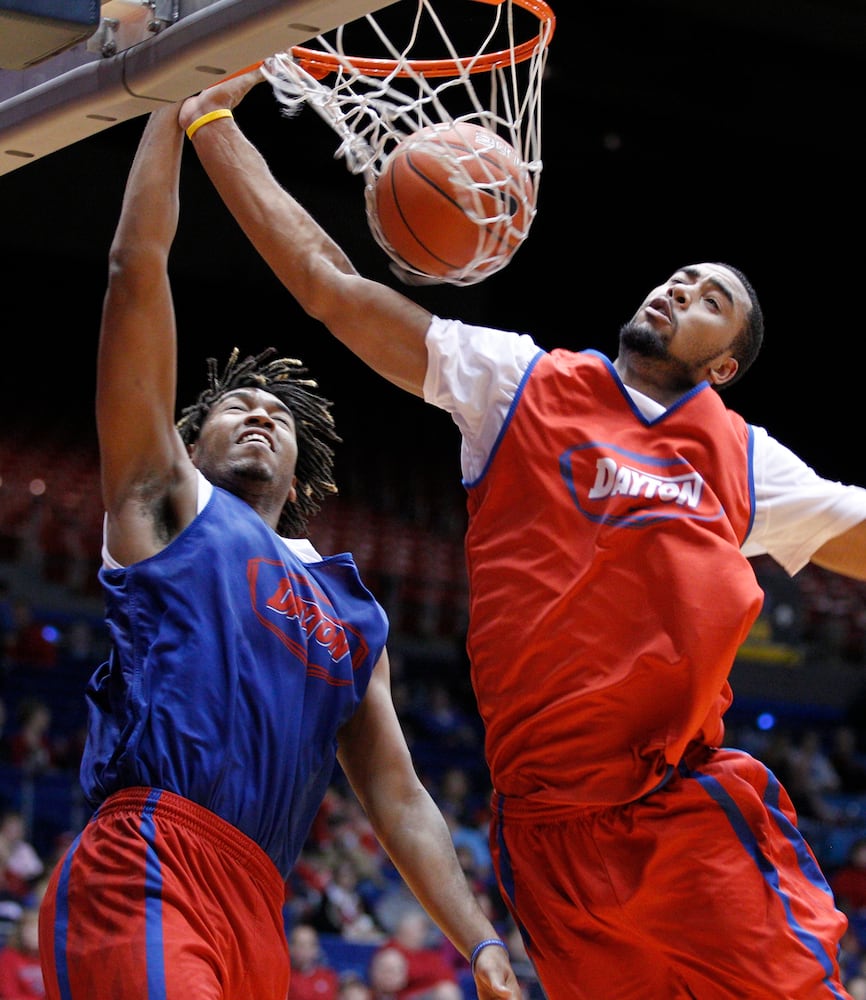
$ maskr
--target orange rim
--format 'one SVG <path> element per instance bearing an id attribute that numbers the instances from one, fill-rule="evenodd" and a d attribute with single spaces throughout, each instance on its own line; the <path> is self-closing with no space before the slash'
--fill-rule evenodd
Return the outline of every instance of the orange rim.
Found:
<path id="1" fill-rule="evenodd" d="M 485 72 L 528 60 L 538 49 L 539 43 L 536 37 L 512 48 L 463 59 L 405 60 L 405 70 L 395 60 L 348 56 L 342 58 L 365 75 L 373 77 L 383 77 L 393 75 L 408 76 L 410 70 L 426 77 L 454 76 L 467 71 L 471 74 Z M 338 71 L 344 65 L 340 58 L 329 53 L 300 46 L 291 48 L 292 55 L 310 75 L 318 79 Z M 545 0 L 513 0 L 515 5 L 535 15 L 541 24 L 548 29 L 544 44 L 548 44 L 555 28 L 555 15 Z M 505 0 L 472 0 L 497 6 Z"/>

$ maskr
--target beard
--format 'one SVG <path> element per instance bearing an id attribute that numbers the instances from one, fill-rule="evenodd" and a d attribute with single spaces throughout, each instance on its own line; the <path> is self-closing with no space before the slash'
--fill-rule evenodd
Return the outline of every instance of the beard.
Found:
<path id="1" fill-rule="evenodd" d="M 663 359 L 668 357 L 668 349 L 655 330 L 648 324 L 639 323 L 632 320 L 622 325 L 619 332 L 619 341 L 621 350 L 647 359 Z"/>
<path id="2" fill-rule="evenodd" d="M 626 323 L 620 328 L 619 343 L 621 356 L 627 359 L 629 366 L 671 392 L 686 392 L 697 384 L 700 378 L 696 373 L 701 370 L 700 364 L 692 367 L 671 355 L 669 346 L 650 325 L 632 320 Z"/>

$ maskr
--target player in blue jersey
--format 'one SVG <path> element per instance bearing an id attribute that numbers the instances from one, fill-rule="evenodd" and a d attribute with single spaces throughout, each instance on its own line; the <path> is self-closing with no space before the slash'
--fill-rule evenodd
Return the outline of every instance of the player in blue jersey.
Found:
<path id="1" fill-rule="evenodd" d="M 398 871 L 447 936 L 473 962 L 479 998 L 518 998 L 519 990 L 505 951 L 466 883 L 443 818 L 416 775 L 391 701 L 384 612 L 360 580 L 350 555 L 322 558 L 303 536 L 307 519 L 332 489 L 333 428 L 328 407 L 298 361 L 234 354 L 222 370 L 211 361 L 208 386 L 176 424 L 176 330 L 167 263 L 176 228 L 182 141 L 176 106 L 151 114 L 131 169 L 111 253 L 99 349 L 96 406 L 105 519 L 102 579 L 112 650 L 88 684 L 89 726 L 80 779 L 95 814 L 54 869 L 40 914 L 40 948 L 49 1000 L 285 1000 L 290 972 L 283 918 L 284 883 L 304 843 L 338 759 Z"/>

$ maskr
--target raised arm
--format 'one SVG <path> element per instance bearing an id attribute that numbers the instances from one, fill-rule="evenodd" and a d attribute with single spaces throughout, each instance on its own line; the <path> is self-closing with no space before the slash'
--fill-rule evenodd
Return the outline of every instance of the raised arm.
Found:
<path id="1" fill-rule="evenodd" d="M 477 943 L 498 936 L 473 895 L 456 855 L 448 826 L 436 804 L 418 779 L 391 700 L 388 656 L 384 653 L 376 668 L 361 707 L 339 733 L 339 761 L 368 816 L 378 838 L 415 896 L 459 951 L 468 959 Z M 480 950 L 474 971 L 479 1000 L 519 999 L 521 992 L 503 947 L 490 946 Z"/>
<path id="2" fill-rule="evenodd" d="M 322 322 L 340 341 L 383 377 L 412 393 L 421 395 L 427 359 L 424 341 L 431 314 L 395 290 L 360 276 L 345 254 L 296 200 L 278 184 L 258 150 L 246 139 L 230 116 L 210 121 L 194 130 L 192 141 L 201 162 L 229 210 L 274 273 L 307 313 Z M 213 110 L 234 108 L 252 87 L 262 80 L 261 71 L 255 70 L 218 85 L 183 103 L 179 121 L 185 129 Z"/>
<path id="3" fill-rule="evenodd" d="M 101 463 L 103 499 L 107 514 L 108 546 L 113 557 L 125 565 L 152 555 L 194 515 L 194 470 L 175 428 L 176 352 L 175 318 L 167 268 L 169 253 L 177 226 L 179 175 L 183 136 L 177 120 L 178 106 L 172 105 L 152 112 L 145 127 L 128 178 L 117 228 L 110 248 L 108 284 L 103 306 L 97 372 L 96 411 Z"/>

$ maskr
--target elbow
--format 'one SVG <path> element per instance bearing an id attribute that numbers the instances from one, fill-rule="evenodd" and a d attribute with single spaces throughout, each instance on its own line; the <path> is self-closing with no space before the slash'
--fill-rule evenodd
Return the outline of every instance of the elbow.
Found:
<path id="1" fill-rule="evenodd" d="M 328 260 L 321 260 L 309 269 L 295 296 L 301 306 L 308 315 L 332 329 L 333 324 L 353 309 L 357 299 L 355 291 L 357 276 L 354 272 L 348 272 Z"/>
<path id="2" fill-rule="evenodd" d="M 146 241 L 136 242 L 115 242 L 111 246 L 108 257 L 108 276 L 110 284 L 131 284 L 139 282 L 143 279 L 150 279 L 155 275 L 166 275 L 168 266 L 168 252 L 160 245 Z"/>

